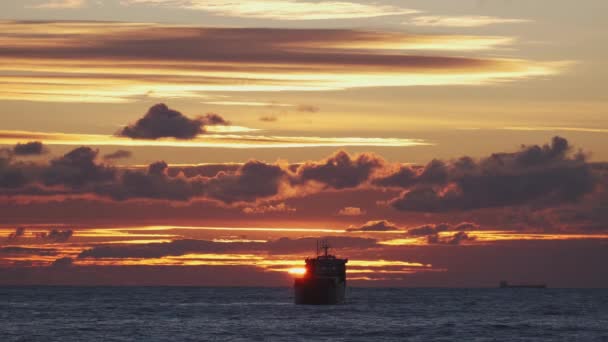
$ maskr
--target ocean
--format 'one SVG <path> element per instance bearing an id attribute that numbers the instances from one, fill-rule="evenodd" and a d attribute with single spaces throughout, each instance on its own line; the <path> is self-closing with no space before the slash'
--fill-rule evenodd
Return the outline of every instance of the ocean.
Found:
<path id="1" fill-rule="evenodd" d="M 0 287 L 0 341 L 297 341 L 608 341 L 608 289 L 417 289 L 349 288 L 348 303 L 340 306 L 295 306 L 291 288 L 139 287 Z"/>

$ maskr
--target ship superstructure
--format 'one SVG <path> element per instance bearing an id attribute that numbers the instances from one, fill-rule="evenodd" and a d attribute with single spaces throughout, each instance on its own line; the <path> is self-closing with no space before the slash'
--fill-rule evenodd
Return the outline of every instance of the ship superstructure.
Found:
<path id="1" fill-rule="evenodd" d="M 345 299 L 346 285 L 346 264 L 349 259 L 340 259 L 333 255 L 329 254 L 329 246 L 327 241 L 323 241 L 320 247 L 323 251 L 323 254 L 319 255 L 319 244 L 317 247 L 317 256 L 313 258 L 306 258 L 306 272 L 300 277 L 295 278 L 294 282 L 295 300 L 295 304 L 325 305 L 340 304 L 344 303 Z"/>

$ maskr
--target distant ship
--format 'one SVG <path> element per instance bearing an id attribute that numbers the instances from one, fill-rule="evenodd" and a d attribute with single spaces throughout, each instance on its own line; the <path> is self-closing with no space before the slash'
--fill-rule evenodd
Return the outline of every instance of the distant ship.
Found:
<path id="1" fill-rule="evenodd" d="M 545 284 L 510 284 L 506 281 L 502 281 L 499 283 L 499 287 L 502 288 L 545 288 L 548 286 Z"/>
<path id="2" fill-rule="evenodd" d="M 340 259 L 335 256 L 328 253 L 329 247 L 327 241 L 323 241 L 321 247 L 324 252 L 323 255 L 319 255 L 319 246 L 317 243 L 317 256 L 314 258 L 306 258 L 306 264 L 305 273 L 300 277 L 294 279 L 295 304 L 318 305 L 329 305 L 342 304 L 345 302 L 346 282 L 346 264 L 349 259 Z"/>

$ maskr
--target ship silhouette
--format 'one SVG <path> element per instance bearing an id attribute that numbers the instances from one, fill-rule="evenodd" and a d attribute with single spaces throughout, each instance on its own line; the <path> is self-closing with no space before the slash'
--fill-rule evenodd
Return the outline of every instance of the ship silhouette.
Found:
<path id="1" fill-rule="evenodd" d="M 319 255 L 319 243 L 317 240 L 317 256 L 313 258 L 306 258 L 306 272 L 300 277 L 295 278 L 294 283 L 295 304 L 316 305 L 329 305 L 342 304 L 345 302 L 346 282 L 346 264 L 349 259 L 341 259 L 328 253 L 330 246 L 326 240 L 323 240 L 320 247 L 323 251 L 323 255 Z"/>

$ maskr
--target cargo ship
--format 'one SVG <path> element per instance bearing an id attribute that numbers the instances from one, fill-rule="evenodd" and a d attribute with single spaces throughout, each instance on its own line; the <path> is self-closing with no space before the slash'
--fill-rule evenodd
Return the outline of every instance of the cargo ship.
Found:
<path id="1" fill-rule="evenodd" d="M 499 283 L 499 287 L 502 288 L 545 288 L 548 286 L 545 284 L 510 284 L 506 281 L 502 281 Z"/>
<path id="2" fill-rule="evenodd" d="M 342 304 L 345 302 L 346 282 L 346 264 L 349 259 L 341 259 L 328 253 L 330 247 L 326 241 L 322 241 L 320 248 L 323 250 L 323 254 L 319 255 L 319 244 L 317 241 L 317 256 L 313 258 L 308 258 L 305 260 L 306 264 L 305 271 L 300 277 L 296 277 L 294 281 L 294 290 L 295 304 L 312 305 L 331 305 Z"/>

